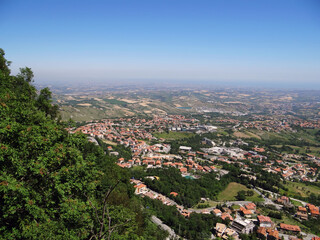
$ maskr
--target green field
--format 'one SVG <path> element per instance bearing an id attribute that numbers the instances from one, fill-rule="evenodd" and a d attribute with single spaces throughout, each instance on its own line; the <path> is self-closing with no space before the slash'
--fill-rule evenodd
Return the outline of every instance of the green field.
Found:
<path id="1" fill-rule="evenodd" d="M 302 147 L 291 145 L 285 145 L 287 146 L 293 149 L 293 150 L 298 151 L 299 154 L 304 154 L 306 153 L 311 154 L 316 156 L 320 156 L 320 147 L 316 147 L 310 146 L 307 150 L 307 147 Z M 281 148 L 283 146 L 281 145 L 270 145 L 273 147 L 277 148 Z M 287 151 L 283 151 L 282 149 L 282 152 L 285 152 L 290 153 Z"/>
<path id="2" fill-rule="evenodd" d="M 288 189 L 288 191 L 286 192 L 284 190 L 280 189 L 280 193 L 282 194 L 286 193 L 289 196 L 293 197 L 296 196 L 306 197 L 313 193 L 317 195 L 319 195 L 320 193 L 320 188 L 315 186 L 309 185 L 309 186 L 303 183 L 299 182 L 291 182 L 287 181 L 285 185 Z"/>
<path id="3" fill-rule="evenodd" d="M 233 182 L 231 182 L 224 191 L 221 192 L 218 196 L 218 201 L 236 201 L 237 199 L 235 198 L 238 192 L 242 190 L 246 191 L 250 190 L 245 186 L 241 184 Z M 255 192 L 254 191 L 254 195 L 250 197 L 247 196 L 245 200 L 248 201 L 258 202 L 263 201 L 263 199 L 259 197 L 259 195 Z"/>
<path id="4" fill-rule="evenodd" d="M 170 131 L 169 133 L 165 132 L 161 133 L 154 133 L 154 136 L 158 138 L 163 138 L 167 140 L 176 140 L 185 138 L 189 138 L 193 136 L 194 135 L 193 133 L 183 132 L 176 132 Z"/>
<path id="5" fill-rule="evenodd" d="M 247 131 L 247 135 L 249 132 L 261 137 L 264 140 L 275 141 L 275 144 L 284 144 L 288 145 L 292 144 L 292 140 L 300 139 L 298 140 L 303 141 L 307 142 L 312 145 L 318 145 L 319 143 L 314 135 L 317 130 L 317 129 L 307 130 L 303 130 L 303 131 L 299 130 L 298 132 L 280 132 L 280 133 L 264 131 L 253 129 L 251 129 Z"/>
<path id="6" fill-rule="evenodd" d="M 232 209 L 237 210 L 241 208 L 241 206 L 239 205 L 232 205 Z"/>
<path id="7" fill-rule="evenodd" d="M 132 169 L 134 171 L 144 171 L 145 167 L 143 166 L 133 166 Z"/>
<path id="8" fill-rule="evenodd" d="M 135 113 L 129 111 L 124 108 L 121 109 L 109 107 L 101 108 L 88 107 L 80 106 L 75 106 L 63 105 L 60 109 L 60 114 L 63 120 L 67 121 L 71 118 L 72 120 L 80 122 L 85 121 L 102 119 L 110 117 L 110 118 L 117 117 L 122 117 L 131 116 L 135 114 Z"/>
<path id="9" fill-rule="evenodd" d="M 298 207 L 299 206 L 303 206 L 303 204 L 301 202 L 297 201 L 291 199 L 290 201 L 294 206 Z"/>
<path id="10" fill-rule="evenodd" d="M 113 104 L 123 106 L 125 107 L 129 104 L 126 102 L 115 99 L 104 99 L 104 101 L 110 104 Z"/>
<path id="11" fill-rule="evenodd" d="M 117 143 L 104 139 L 102 139 L 103 142 L 109 145 L 115 146 L 119 145 Z"/>
<path id="12" fill-rule="evenodd" d="M 200 205 L 207 204 L 208 204 L 210 208 L 211 207 L 215 207 L 220 203 L 215 201 L 210 200 L 208 201 L 206 201 L 202 203 L 201 202 L 194 206 L 193 208 L 196 209 L 202 209 L 197 207 Z"/>

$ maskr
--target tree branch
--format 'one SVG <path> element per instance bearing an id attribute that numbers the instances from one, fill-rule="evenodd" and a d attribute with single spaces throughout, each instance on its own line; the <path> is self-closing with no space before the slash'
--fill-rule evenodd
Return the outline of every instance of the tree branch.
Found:
<path id="1" fill-rule="evenodd" d="M 93 228 L 91 231 L 93 235 L 91 236 L 89 240 L 93 239 L 94 238 L 99 240 L 103 238 L 106 234 L 105 232 L 104 234 L 105 222 L 105 218 L 107 213 L 108 223 L 108 239 L 110 239 L 111 235 L 115 228 L 128 222 L 129 221 L 128 219 L 125 223 L 116 225 L 113 227 L 111 227 L 111 220 L 112 220 L 110 216 L 109 208 L 107 208 L 107 201 L 110 195 L 114 190 L 120 182 L 120 180 L 118 180 L 115 185 L 111 186 L 106 193 L 103 200 L 103 207 L 101 219 L 100 221 L 99 214 L 97 208 L 93 205 L 89 198 L 86 196 L 91 206 L 94 210 L 96 219 L 100 226 L 97 234 L 94 230 L 93 232 Z"/>

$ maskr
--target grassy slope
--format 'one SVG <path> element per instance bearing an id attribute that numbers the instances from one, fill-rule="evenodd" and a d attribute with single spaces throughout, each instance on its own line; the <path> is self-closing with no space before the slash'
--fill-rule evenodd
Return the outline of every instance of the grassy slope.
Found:
<path id="1" fill-rule="evenodd" d="M 282 139 L 282 140 L 287 142 L 286 144 L 290 145 L 290 139 L 296 138 L 294 139 L 300 139 L 310 143 L 311 144 L 318 144 L 320 143 L 316 140 L 314 134 L 313 136 L 315 129 L 314 131 L 308 130 L 303 131 L 299 131 L 295 133 L 289 132 L 284 132 L 278 133 L 272 132 L 262 131 L 251 129 L 250 128 L 250 132 L 254 133 L 254 134 L 258 135 L 263 139 L 273 140 Z"/>
<path id="2" fill-rule="evenodd" d="M 320 188 L 319 188 L 315 186 L 309 186 L 303 183 L 297 182 L 290 182 L 288 181 L 285 185 L 288 189 L 288 191 L 284 193 L 288 194 L 288 196 L 292 196 L 293 197 L 299 195 L 303 197 L 306 197 L 312 193 L 319 195 L 320 193 Z M 281 192 L 282 194 L 285 192 Z M 282 189 L 281 191 L 283 191 Z"/>
<path id="3" fill-rule="evenodd" d="M 163 138 L 169 140 L 175 140 L 179 139 L 188 138 L 192 137 L 194 135 L 193 133 L 181 132 L 172 132 L 172 131 L 168 133 L 165 132 L 161 133 L 155 133 L 154 136 L 158 138 Z"/>
<path id="4" fill-rule="evenodd" d="M 243 190 L 246 191 L 250 190 L 245 186 L 241 184 L 233 182 L 231 182 L 224 191 L 221 192 L 218 196 L 218 201 L 235 201 L 237 200 L 235 197 L 239 191 Z M 246 197 L 246 200 L 249 201 L 257 202 L 259 201 L 263 201 L 255 191 L 254 194 L 252 197 Z"/>

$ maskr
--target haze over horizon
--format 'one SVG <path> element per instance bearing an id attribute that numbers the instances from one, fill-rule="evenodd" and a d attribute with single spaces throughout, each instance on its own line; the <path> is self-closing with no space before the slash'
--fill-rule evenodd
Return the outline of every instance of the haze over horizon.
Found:
<path id="1" fill-rule="evenodd" d="M 90 1 L 19 1 L 0 0 L 0 47 L 5 50 L 7 59 L 13 61 L 12 65 L 13 73 L 17 73 L 20 67 L 30 66 L 34 72 L 36 83 L 57 85 L 63 83 L 100 83 L 153 82 L 197 83 L 286 87 L 320 89 L 320 2 L 316 0 L 300 1 L 296 0 L 240 1 L 235 0 L 225 1 L 168 1 Z"/>

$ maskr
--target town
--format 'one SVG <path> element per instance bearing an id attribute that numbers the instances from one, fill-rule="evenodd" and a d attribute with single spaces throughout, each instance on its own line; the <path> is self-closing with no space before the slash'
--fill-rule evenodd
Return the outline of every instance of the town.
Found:
<path id="1" fill-rule="evenodd" d="M 320 218 L 319 207 L 305 201 L 288 196 L 285 191 L 274 192 L 272 186 L 268 188 L 258 184 L 260 175 L 252 166 L 260 166 L 262 172 L 273 174 L 287 184 L 297 184 L 296 189 L 300 189 L 298 184 L 316 182 L 319 176 L 320 158 L 314 155 L 308 154 L 303 155 L 273 152 L 265 147 L 249 144 L 246 139 L 236 138 L 226 138 L 221 135 L 221 128 L 213 125 L 203 124 L 195 118 L 188 118 L 182 115 L 164 115 L 151 118 L 130 118 L 106 119 L 95 122 L 91 122 L 77 128 L 67 128 L 72 133 L 81 132 L 88 135 L 89 140 L 98 145 L 101 141 L 107 146 L 106 153 L 116 158 L 116 164 L 122 168 L 162 169 L 176 168 L 181 176 L 188 179 L 200 179 L 204 174 L 215 173 L 218 180 L 230 172 L 222 166 L 229 165 L 235 165 L 240 168 L 241 174 L 237 178 L 256 184 L 252 187 L 251 195 L 257 194 L 258 200 L 250 201 L 240 195 L 245 191 L 237 191 L 237 199 L 233 201 L 222 201 L 216 200 L 216 206 L 207 204 L 214 199 L 202 198 L 198 208 L 189 207 L 178 204 L 175 200 L 180 193 L 178 188 L 166 195 L 156 191 L 152 186 L 148 186 L 145 181 L 162 181 L 158 176 L 146 176 L 142 179 L 130 179 L 138 196 L 160 200 L 163 205 L 176 207 L 177 211 L 185 218 L 189 218 L 192 213 L 205 214 L 212 214 L 225 222 L 214 225 L 211 238 L 234 239 L 239 239 L 239 234 L 250 234 L 254 232 L 260 239 L 306 239 L 319 240 L 320 238 L 310 232 L 304 232 L 303 222 Z M 257 128 L 278 131 L 293 131 L 294 126 L 309 127 L 313 124 L 295 120 L 277 122 L 269 120 L 267 126 L 255 123 L 257 117 L 251 122 L 242 122 L 229 119 L 216 121 L 234 124 L 232 129 L 238 131 L 242 128 Z M 172 146 L 174 141 L 167 136 L 176 137 L 183 134 L 183 137 L 198 136 L 199 141 L 196 146 L 186 145 Z M 120 157 L 121 153 L 115 150 L 120 145 L 131 151 L 130 159 Z M 285 213 L 295 224 L 271 220 L 280 218 L 275 214 L 276 210 L 281 215 Z M 300 187 L 302 193 L 305 187 Z"/>

